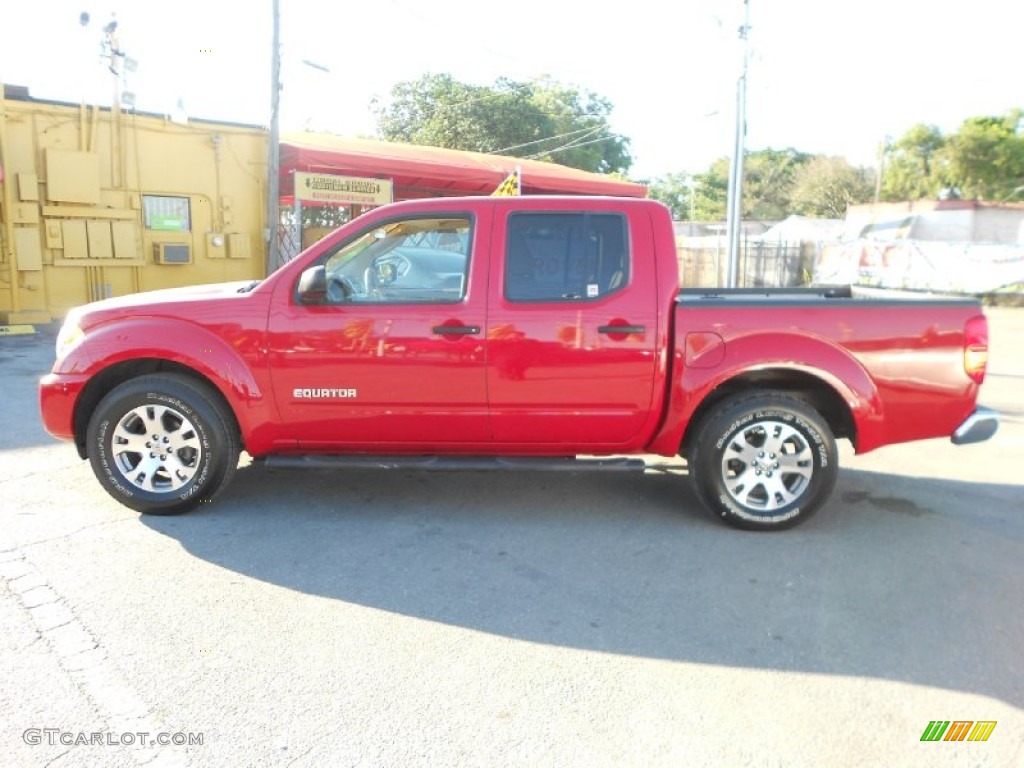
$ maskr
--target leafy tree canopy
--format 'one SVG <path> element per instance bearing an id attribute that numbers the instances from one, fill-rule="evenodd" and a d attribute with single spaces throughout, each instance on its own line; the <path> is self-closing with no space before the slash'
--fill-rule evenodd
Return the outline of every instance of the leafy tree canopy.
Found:
<path id="1" fill-rule="evenodd" d="M 959 188 L 966 197 L 999 201 L 1013 195 L 1016 189 L 1024 184 L 1024 111 L 1017 109 L 1002 117 L 975 117 L 965 120 L 958 131 L 947 142 L 948 176 L 953 187 Z"/>
<path id="2" fill-rule="evenodd" d="M 608 121 L 613 106 L 608 100 L 594 93 L 563 85 L 548 77 L 521 83 L 503 78 L 486 87 L 459 82 L 447 74 L 427 74 L 417 80 L 400 82 L 393 87 L 389 99 L 372 103 L 379 135 L 388 140 L 538 159 L 600 173 L 626 173 L 632 164 L 628 138 L 611 132 Z"/>
<path id="3" fill-rule="evenodd" d="M 883 198 L 887 200 L 913 200 L 936 197 L 945 183 L 945 165 L 942 153 L 947 141 L 937 126 L 918 124 L 909 129 L 885 150 L 882 190 Z"/>
<path id="4" fill-rule="evenodd" d="M 883 169 L 880 190 L 883 201 L 915 200 L 950 195 L 993 201 L 1018 199 L 1024 182 L 1024 110 L 1016 109 L 1002 116 L 979 116 L 966 119 L 956 132 L 945 136 L 937 126 L 917 124 L 883 148 Z M 843 217 L 848 206 L 873 200 L 877 175 L 872 169 L 854 167 L 843 158 L 807 154 L 790 148 L 781 150 L 765 149 L 748 152 L 744 160 L 743 218 L 773 220 L 796 213 L 814 216 Z M 666 204 L 677 220 L 716 221 L 725 220 L 730 160 L 721 156 L 704 173 L 670 173 L 648 182 L 649 196 Z"/>
<path id="5" fill-rule="evenodd" d="M 743 218 L 766 220 L 783 219 L 795 210 L 791 199 L 795 182 L 802 169 L 812 160 L 812 156 L 791 148 L 777 150 L 768 148 L 747 153 L 744 163 Z M 691 175 L 680 173 L 666 175 L 653 180 L 649 186 L 649 196 L 668 205 L 674 217 L 681 220 L 720 221 L 725 220 L 730 170 L 729 157 L 721 157 L 713 162 L 706 172 Z"/>
<path id="6" fill-rule="evenodd" d="M 790 210 L 795 213 L 818 217 L 842 218 L 850 205 L 870 201 L 874 194 L 874 174 L 867 169 L 854 167 L 843 158 L 819 155 L 812 158 L 795 172 L 791 190 Z"/>
<path id="7" fill-rule="evenodd" d="M 965 198 L 998 201 L 1012 195 L 1015 189 L 1024 184 L 1024 111 L 1016 109 L 1002 116 L 977 116 L 966 119 L 957 131 L 947 136 L 934 126 L 915 125 L 893 143 L 885 148 L 882 194 L 884 200 L 913 200 L 938 197 L 941 193 L 951 191 Z"/>

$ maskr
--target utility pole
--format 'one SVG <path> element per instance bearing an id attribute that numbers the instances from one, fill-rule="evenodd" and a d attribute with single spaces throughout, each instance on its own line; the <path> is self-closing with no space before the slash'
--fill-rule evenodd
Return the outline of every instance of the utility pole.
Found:
<path id="1" fill-rule="evenodd" d="M 744 21 L 738 32 L 742 41 L 742 64 L 741 73 L 737 81 L 737 96 L 735 138 L 727 198 L 727 222 L 728 264 L 727 287 L 736 288 L 738 283 L 740 235 L 742 219 L 742 196 L 746 127 L 746 96 L 747 76 L 749 57 L 748 52 L 749 44 L 748 35 L 750 27 L 749 20 L 749 0 L 743 0 L 744 8 Z"/>
<path id="2" fill-rule="evenodd" d="M 281 85 L 280 80 L 280 15 L 279 0 L 272 0 L 272 30 L 271 95 L 271 108 L 269 138 L 268 182 L 267 203 L 267 258 L 266 271 L 268 275 L 280 266 L 279 229 L 280 164 L 279 113 Z"/>
<path id="3" fill-rule="evenodd" d="M 891 137 L 887 134 L 879 145 L 878 150 L 878 157 L 876 183 L 874 198 L 874 204 L 877 205 L 880 200 L 883 179 L 885 168 L 886 155 L 890 145 Z"/>

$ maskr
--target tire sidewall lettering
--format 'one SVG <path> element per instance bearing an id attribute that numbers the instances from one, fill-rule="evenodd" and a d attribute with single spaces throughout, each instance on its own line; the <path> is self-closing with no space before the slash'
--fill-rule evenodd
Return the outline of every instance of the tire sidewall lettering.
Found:
<path id="1" fill-rule="evenodd" d="M 691 457 L 691 471 L 703 500 L 719 517 L 732 524 L 743 528 L 765 530 L 786 528 L 813 514 L 828 496 L 835 481 L 836 463 L 835 444 L 829 433 L 821 431 L 828 425 L 807 403 L 783 394 L 766 393 L 761 403 L 755 402 L 761 397 L 756 395 L 736 396 L 719 411 L 706 418 L 705 437 L 698 436 L 698 442 Z M 795 431 L 810 450 L 808 469 L 813 469 L 798 496 L 790 501 L 790 506 L 781 506 L 776 509 L 762 509 L 755 504 L 748 507 L 732 496 L 728 487 L 723 464 L 730 446 L 743 439 L 743 433 L 760 422 L 775 422 Z"/>
<path id="2" fill-rule="evenodd" d="M 748 414 L 732 422 L 715 444 L 716 450 L 721 450 L 728 441 L 738 432 L 740 428 L 754 420 L 756 414 Z"/>
<path id="3" fill-rule="evenodd" d="M 116 417 L 103 419 L 97 424 L 94 446 L 102 475 L 101 479 L 117 496 L 157 502 L 175 499 L 186 501 L 203 490 L 214 468 L 216 458 L 212 449 L 207 421 L 195 408 L 180 398 L 158 391 L 149 390 L 136 395 L 129 395 L 117 403 L 115 409 Z M 171 408 L 188 418 L 197 432 L 202 450 L 198 472 L 187 485 L 175 492 L 153 493 L 132 486 L 117 467 L 113 458 L 112 441 L 113 426 L 130 410 L 145 404 L 157 404 Z"/>
<path id="4" fill-rule="evenodd" d="M 134 491 L 126 485 L 121 482 L 122 475 L 114 469 L 112 456 L 107 449 L 107 434 L 111 425 L 111 419 L 105 419 L 99 424 L 95 447 L 99 462 L 102 468 L 105 482 L 117 493 L 127 498 L 135 496 Z"/>

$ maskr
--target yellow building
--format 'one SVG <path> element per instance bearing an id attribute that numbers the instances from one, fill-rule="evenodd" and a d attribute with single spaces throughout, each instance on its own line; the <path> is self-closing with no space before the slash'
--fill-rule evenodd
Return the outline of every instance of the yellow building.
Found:
<path id="1" fill-rule="evenodd" d="M 264 241 L 268 143 L 265 129 L 193 120 L 181 125 L 169 119 L 89 106 L 75 106 L 31 100 L 24 89 L 7 86 L 0 102 L 0 324 L 43 323 L 63 316 L 72 307 L 97 299 L 139 291 L 201 283 L 261 278 L 265 274 L 266 254 Z"/>

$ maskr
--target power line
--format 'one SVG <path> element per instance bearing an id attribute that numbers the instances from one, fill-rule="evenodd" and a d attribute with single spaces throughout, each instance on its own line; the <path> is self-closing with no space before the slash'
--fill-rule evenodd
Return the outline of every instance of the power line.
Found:
<path id="1" fill-rule="evenodd" d="M 578 146 L 584 146 L 594 142 L 592 141 L 583 142 L 582 140 L 592 136 L 595 132 L 599 132 L 602 128 L 598 126 L 566 143 L 561 146 L 554 149 L 541 151 L 535 154 L 540 155 L 549 154 Z M 596 139 L 602 141 L 607 140 L 607 136 Z"/>
<path id="2" fill-rule="evenodd" d="M 497 150 L 493 150 L 492 153 L 497 154 L 514 150 L 537 144 L 555 139 L 563 138 L 577 134 L 584 133 L 591 133 L 595 129 L 591 127 L 585 127 L 579 129 L 527 142 Z"/>
<path id="3" fill-rule="evenodd" d="M 609 135 L 601 137 L 582 143 L 565 145 L 556 149 L 539 153 L 534 155 L 529 156 L 523 159 L 536 159 L 541 156 L 553 154 L 568 149 L 572 149 L 612 140 L 615 138 Z"/>

